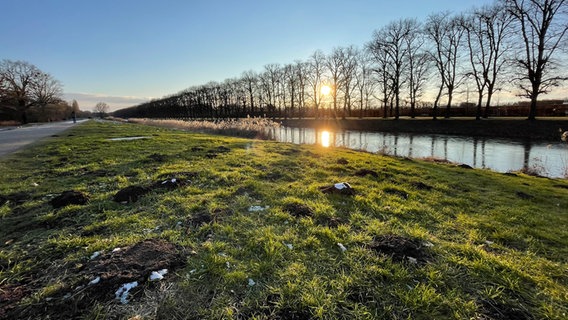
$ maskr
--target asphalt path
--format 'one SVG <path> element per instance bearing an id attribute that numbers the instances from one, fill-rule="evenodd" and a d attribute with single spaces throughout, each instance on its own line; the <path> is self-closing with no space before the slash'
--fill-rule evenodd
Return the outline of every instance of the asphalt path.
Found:
<path id="1" fill-rule="evenodd" d="M 0 157 L 13 153 L 31 144 L 60 133 L 72 127 L 77 124 L 87 120 L 80 120 L 75 123 L 71 121 L 55 122 L 43 124 L 36 124 L 7 128 L 0 128 Z"/>

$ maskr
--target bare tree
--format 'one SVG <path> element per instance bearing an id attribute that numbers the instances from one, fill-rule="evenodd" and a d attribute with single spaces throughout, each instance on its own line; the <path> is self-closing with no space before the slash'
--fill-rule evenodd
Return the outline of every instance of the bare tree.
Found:
<path id="1" fill-rule="evenodd" d="M 294 71 L 296 74 L 298 82 L 297 84 L 298 88 L 298 107 L 299 111 L 298 114 L 301 119 L 305 111 L 306 101 L 306 89 L 308 81 L 309 71 L 309 63 L 297 60 L 294 65 Z"/>
<path id="2" fill-rule="evenodd" d="M 357 68 L 355 74 L 355 87 L 358 93 L 359 105 L 360 112 L 359 114 L 359 118 L 363 118 L 364 110 L 368 110 L 370 105 L 370 99 L 374 91 L 375 82 L 372 76 L 372 68 L 371 63 L 372 57 L 368 50 L 362 50 L 358 52 L 357 60 L 358 58 Z"/>
<path id="3" fill-rule="evenodd" d="M 255 91 L 258 80 L 258 75 L 253 71 L 248 71 L 243 73 L 242 78 L 246 92 L 248 96 L 250 114 L 253 115 L 255 114 Z"/>
<path id="4" fill-rule="evenodd" d="M 322 51 L 317 50 L 313 53 L 309 60 L 309 72 L 307 80 L 308 84 L 310 88 L 312 101 L 313 101 L 315 117 L 317 119 L 319 116 L 319 110 L 322 99 L 321 89 L 323 78 L 325 71 L 325 62 L 326 58 Z"/>
<path id="5" fill-rule="evenodd" d="M 394 78 L 392 66 L 389 57 L 385 48 L 381 46 L 377 46 L 375 42 L 370 42 L 367 46 L 367 50 L 371 53 L 372 59 L 375 63 L 372 69 L 376 74 L 380 88 L 381 97 L 379 99 L 383 104 L 383 118 L 388 118 L 388 111 L 389 101 L 391 101 L 393 92 L 393 87 L 392 83 Z M 392 104 L 390 104 L 391 110 L 392 108 Z"/>
<path id="6" fill-rule="evenodd" d="M 536 116 L 537 102 L 539 95 L 548 93 L 551 87 L 557 86 L 563 81 L 568 79 L 565 75 L 561 75 L 556 72 L 557 66 L 554 59 L 559 51 L 566 48 L 565 37 L 568 30 L 568 25 L 566 21 L 568 13 L 568 4 L 566 0 L 502 0 L 508 11 L 515 19 L 519 33 L 522 38 L 523 47 L 521 57 L 515 61 L 519 71 L 520 88 L 523 96 L 531 99 L 528 120 L 535 120 Z"/>
<path id="7" fill-rule="evenodd" d="M 15 107 L 17 112 L 21 113 L 26 123 L 25 113 L 28 108 L 35 106 L 45 106 L 48 104 L 61 102 L 62 88 L 61 84 L 49 74 L 45 73 L 30 63 L 22 61 L 3 60 L 0 64 L 0 100 Z"/>
<path id="8" fill-rule="evenodd" d="M 460 62 L 459 55 L 459 51 L 464 31 L 463 24 L 460 17 L 452 17 L 449 12 L 443 12 L 429 16 L 425 26 L 425 30 L 431 42 L 432 47 L 430 53 L 435 64 L 440 78 L 440 83 L 434 105 L 434 113 L 433 118 L 436 119 L 437 115 L 437 107 L 443 91 L 445 88 L 447 96 L 446 117 L 449 117 L 454 91 L 461 83 L 464 78 L 459 78 L 458 66 Z"/>
<path id="9" fill-rule="evenodd" d="M 341 48 L 341 72 L 342 84 L 340 89 L 343 93 L 343 119 L 347 116 L 351 116 L 353 91 L 355 90 L 355 75 L 357 70 L 359 50 L 353 46 L 348 46 L 350 47 Z"/>
<path id="10" fill-rule="evenodd" d="M 93 112 L 99 114 L 99 115 L 102 119 L 108 112 L 110 108 L 109 107 L 105 102 L 98 102 L 95 106 L 93 110 Z"/>
<path id="11" fill-rule="evenodd" d="M 386 54 L 386 57 L 392 66 L 391 78 L 395 104 L 395 119 L 398 119 L 400 115 L 401 88 L 405 81 L 404 73 L 407 66 L 409 51 L 409 47 L 407 44 L 408 38 L 417 28 L 417 22 L 413 19 L 403 19 L 391 23 L 381 29 L 374 32 L 373 39 L 371 43 L 371 50 L 375 51 L 375 55 Z"/>
<path id="12" fill-rule="evenodd" d="M 421 25 L 415 20 L 409 20 L 408 32 L 404 39 L 407 52 L 406 58 L 407 72 L 407 79 L 411 112 L 410 111 L 411 118 L 415 118 L 415 109 L 417 101 L 422 95 L 426 80 L 431 68 L 431 57 L 424 50 L 425 37 L 423 32 L 421 32 Z"/>
<path id="13" fill-rule="evenodd" d="M 504 9 L 501 5 L 493 5 L 476 9 L 468 15 L 464 17 L 463 24 L 466 36 L 466 44 L 468 49 L 471 68 L 471 72 L 467 75 L 473 77 L 476 87 L 478 96 L 477 103 L 476 119 L 479 120 L 482 114 L 482 108 L 483 98 L 486 94 L 485 112 L 484 117 L 488 117 L 488 111 L 491 103 L 491 99 L 494 92 L 498 77 L 503 71 L 507 61 L 506 54 L 509 50 L 510 46 L 507 41 L 511 36 L 511 26 L 512 18 Z"/>
<path id="14" fill-rule="evenodd" d="M 329 74 L 330 85 L 331 89 L 330 93 L 332 98 L 333 104 L 333 118 L 337 117 L 337 112 L 338 92 L 341 86 L 343 81 L 342 72 L 342 67 L 344 56 L 342 48 L 337 47 L 332 50 L 332 53 L 328 55 L 325 61 L 325 65 L 327 70 Z"/>

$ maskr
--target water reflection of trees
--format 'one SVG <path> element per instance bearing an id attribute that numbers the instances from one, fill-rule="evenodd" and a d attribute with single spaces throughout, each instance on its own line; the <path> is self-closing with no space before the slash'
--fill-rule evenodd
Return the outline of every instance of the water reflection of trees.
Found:
<path id="1" fill-rule="evenodd" d="M 530 169 L 544 169 L 538 159 L 532 159 L 533 147 L 530 141 L 518 142 L 498 142 L 482 137 L 457 137 L 438 135 L 420 135 L 373 132 L 351 131 L 345 131 L 333 132 L 327 129 L 315 128 L 299 128 L 282 127 L 271 130 L 271 135 L 275 140 L 299 144 L 314 144 L 321 145 L 325 142 L 332 146 L 385 154 L 401 157 L 416 158 L 429 158 L 443 161 L 460 162 L 476 168 L 490 168 L 500 171 L 513 171 L 518 170 L 531 171 Z M 324 142 L 322 136 L 326 132 L 330 133 Z M 489 143 L 491 148 L 487 149 Z"/>

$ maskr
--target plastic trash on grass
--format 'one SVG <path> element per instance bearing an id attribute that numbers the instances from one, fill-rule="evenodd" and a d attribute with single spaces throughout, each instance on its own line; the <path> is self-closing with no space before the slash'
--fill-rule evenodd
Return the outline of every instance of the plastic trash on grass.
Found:
<path id="1" fill-rule="evenodd" d="M 134 282 L 127 283 L 122 285 L 115 293 L 116 299 L 119 299 L 122 304 L 127 304 L 128 302 L 127 298 L 130 290 L 138 286 L 138 282 L 134 280 Z"/>
<path id="2" fill-rule="evenodd" d="M 340 183 L 336 183 L 332 185 L 323 186 L 319 188 L 321 192 L 329 194 L 333 194 L 350 195 L 350 196 L 355 195 L 355 191 L 348 182 L 340 182 Z"/>
<path id="3" fill-rule="evenodd" d="M 165 274 L 169 273 L 167 269 L 162 269 L 158 271 L 152 271 L 151 275 L 149 277 L 149 281 L 158 281 L 163 279 Z"/>

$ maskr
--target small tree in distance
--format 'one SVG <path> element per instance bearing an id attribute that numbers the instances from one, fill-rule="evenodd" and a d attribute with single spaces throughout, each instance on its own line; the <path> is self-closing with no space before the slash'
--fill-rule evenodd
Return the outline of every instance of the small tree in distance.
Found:
<path id="1" fill-rule="evenodd" d="M 94 113 L 98 114 L 100 118 L 102 118 L 107 114 L 109 110 L 109 105 L 104 102 L 98 102 L 95 106 L 93 110 Z"/>

